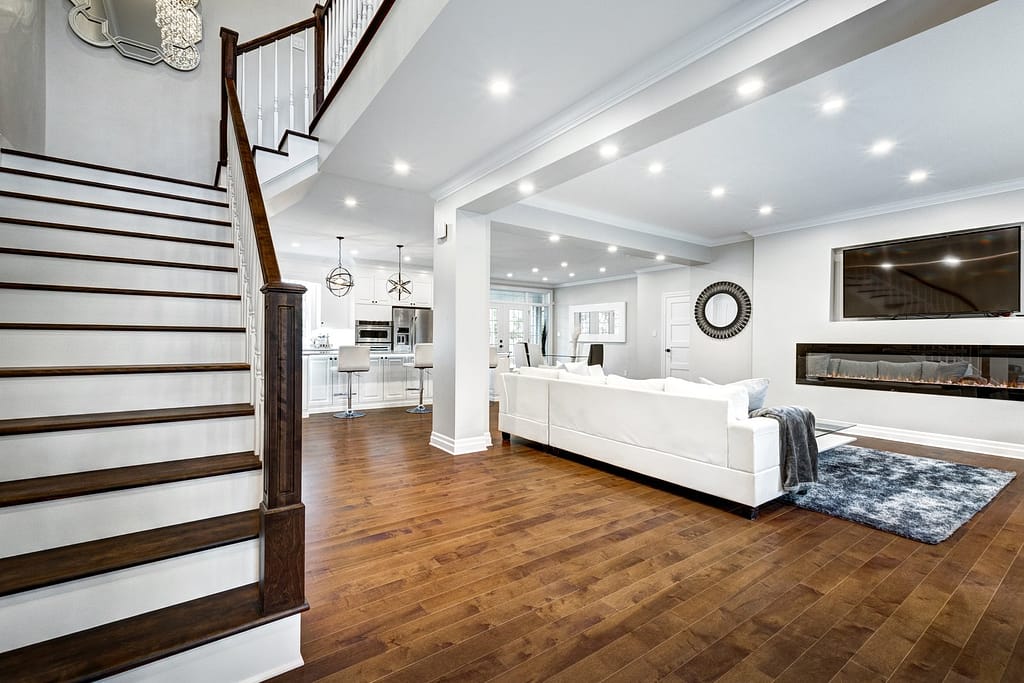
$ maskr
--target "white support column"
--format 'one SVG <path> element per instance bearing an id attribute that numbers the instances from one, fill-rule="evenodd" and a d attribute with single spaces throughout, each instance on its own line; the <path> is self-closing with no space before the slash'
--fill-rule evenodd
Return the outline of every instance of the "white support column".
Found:
<path id="1" fill-rule="evenodd" d="M 486 450 L 491 444 L 490 430 L 487 314 L 490 284 L 490 219 L 483 215 L 456 210 L 454 204 L 437 204 L 435 208 L 435 225 L 447 226 L 447 236 L 434 241 L 434 312 L 433 429 L 429 444 L 453 455 Z"/>

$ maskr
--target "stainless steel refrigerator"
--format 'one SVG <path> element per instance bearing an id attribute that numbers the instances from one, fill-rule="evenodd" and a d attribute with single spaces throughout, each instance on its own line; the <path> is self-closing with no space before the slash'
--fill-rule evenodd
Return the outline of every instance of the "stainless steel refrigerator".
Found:
<path id="1" fill-rule="evenodd" d="M 417 343 L 433 343 L 433 312 L 429 308 L 394 306 L 392 310 L 393 350 L 400 353 L 411 353 Z"/>

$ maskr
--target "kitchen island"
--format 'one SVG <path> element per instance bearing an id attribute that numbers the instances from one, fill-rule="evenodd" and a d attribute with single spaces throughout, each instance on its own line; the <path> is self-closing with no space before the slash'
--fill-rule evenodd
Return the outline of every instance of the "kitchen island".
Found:
<path id="1" fill-rule="evenodd" d="M 413 362 L 413 353 L 385 352 L 370 352 L 370 371 L 352 374 L 353 392 L 353 408 L 364 409 L 417 405 L 419 401 L 419 370 L 405 365 Z M 337 373 L 337 348 L 324 349 L 303 349 L 303 417 L 308 417 L 311 413 L 336 412 L 346 409 L 347 373 Z M 424 374 L 424 401 L 429 403 L 432 396 L 432 378 L 428 369 Z"/>

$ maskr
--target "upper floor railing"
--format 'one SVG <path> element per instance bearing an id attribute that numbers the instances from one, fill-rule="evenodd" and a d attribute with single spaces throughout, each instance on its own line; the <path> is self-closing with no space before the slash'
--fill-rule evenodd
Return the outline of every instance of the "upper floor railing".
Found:
<path id="1" fill-rule="evenodd" d="M 240 111 L 251 141 L 258 146 L 277 146 L 286 130 L 311 133 L 380 26 L 396 0 L 326 0 L 325 4 L 315 6 L 311 17 L 244 43 L 237 43 L 237 36 L 223 56 L 225 75 L 230 61 L 239 101 Z M 225 164 L 226 108 L 222 106 L 222 122 L 221 165 Z"/>

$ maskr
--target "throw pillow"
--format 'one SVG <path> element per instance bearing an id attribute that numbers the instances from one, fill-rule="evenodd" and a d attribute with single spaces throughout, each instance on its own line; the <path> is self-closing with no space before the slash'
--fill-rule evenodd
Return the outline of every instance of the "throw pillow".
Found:
<path id="1" fill-rule="evenodd" d="M 612 374 L 606 376 L 606 382 L 609 386 L 629 388 L 650 391 L 663 391 L 665 387 L 665 380 L 659 378 L 651 379 L 632 379 Z"/>
<path id="2" fill-rule="evenodd" d="M 525 376 L 538 377 L 548 379 L 558 379 L 561 371 L 555 368 L 525 367 L 521 367 L 518 371 L 520 375 Z"/>
<path id="3" fill-rule="evenodd" d="M 701 376 L 700 382 L 704 384 L 718 386 L 741 386 L 747 391 L 749 403 L 747 412 L 763 408 L 766 400 L 767 392 L 770 380 L 767 378 L 757 378 L 737 381 L 724 385 L 719 385 Z"/>
<path id="4" fill-rule="evenodd" d="M 599 384 L 604 385 L 606 382 L 606 377 L 600 376 L 602 377 L 576 374 L 571 372 L 562 371 L 559 378 L 560 380 L 580 383 L 595 384 Z"/>
<path id="5" fill-rule="evenodd" d="M 606 376 L 602 366 L 600 365 L 590 365 L 587 369 L 590 376 L 595 377 L 599 377 L 603 378 Z"/>
<path id="6" fill-rule="evenodd" d="M 588 366 L 587 366 L 586 362 L 568 362 L 563 364 L 564 370 L 568 372 L 568 373 L 585 376 L 589 376 Z"/>
<path id="7" fill-rule="evenodd" d="M 734 420 L 742 420 L 748 418 L 749 397 L 745 388 L 738 385 L 724 385 L 702 384 L 674 378 L 668 378 L 665 382 L 665 392 L 670 394 L 695 398 L 727 400 L 728 404 L 728 418 Z"/>

